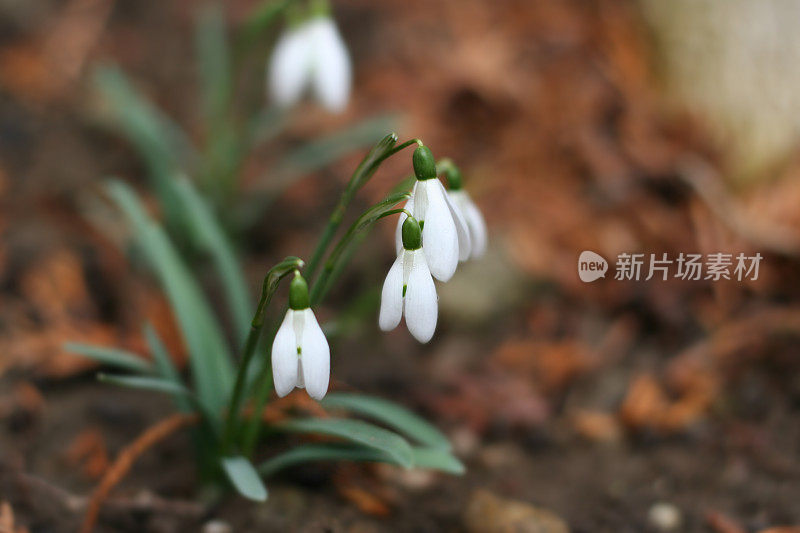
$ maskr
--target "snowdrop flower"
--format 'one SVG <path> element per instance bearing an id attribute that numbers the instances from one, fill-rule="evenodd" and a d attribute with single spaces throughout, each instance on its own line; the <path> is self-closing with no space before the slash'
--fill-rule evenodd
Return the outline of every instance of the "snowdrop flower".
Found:
<path id="1" fill-rule="evenodd" d="M 272 366 L 275 389 L 279 397 L 285 396 L 296 387 L 305 388 L 312 399 L 321 400 L 328 390 L 330 366 L 330 347 L 310 307 L 307 284 L 299 272 L 295 272 L 295 276 L 290 285 L 289 309 L 275 337 L 272 348 Z"/>
<path id="2" fill-rule="evenodd" d="M 452 277 L 460 260 L 465 260 L 470 257 L 471 247 L 470 236 L 467 224 L 459 208 L 454 205 L 437 176 L 435 161 L 431 152 L 426 146 L 419 146 L 413 154 L 413 165 L 417 180 L 412 191 L 412 195 L 404 207 L 418 220 L 422 229 L 423 248 L 430 271 L 436 279 L 445 282 Z M 402 248 L 402 228 L 406 218 L 406 214 L 401 214 L 396 231 L 396 248 L 399 255 Z"/>
<path id="3" fill-rule="evenodd" d="M 420 342 L 427 343 L 432 337 L 435 331 L 438 313 L 438 300 L 435 287 L 422 245 L 423 231 L 415 218 L 407 216 L 401 227 L 401 241 L 402 249 L 389 271 L 382 289 L 379 325 L 383 331 L 390 331 L 397 327 L 403 314 L 405 314 L 406 324 L 411 334 Z"/>
<path id="4" fill-rule="evenodd" d="M 448 163 L 445 169 L 445 173 L 449 187 L 448 194 L 452 202 L 460 211 L 463 215 L 468 228 L 472 247 L 470 257 L 475 258 L 480 256 L 485 252 L 487 243 L 487 230 L 485 221 L 483 216 L 463 186 L 462 178 L 460 170 L 453 163 Z"/>
<path id="5" fill-rule="evenodd" d="M 333 20 L 329 15 L 323 14 L 312 18 L 286 31 L 279 39 L 272 53 L 269 68 L 269 89 L 274 100 L 279 106 L 288 107 L 296 104 L 306 89 L 310 86 L 315 97 L 324 107 L 333 112 L 340 112 L 346 107 L 349 97 L 351 82 L 351 65 L 347 49 Z"/>

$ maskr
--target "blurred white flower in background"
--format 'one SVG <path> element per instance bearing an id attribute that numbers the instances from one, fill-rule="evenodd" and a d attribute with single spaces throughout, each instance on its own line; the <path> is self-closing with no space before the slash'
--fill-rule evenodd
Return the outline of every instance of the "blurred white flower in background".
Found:
<path id="1" fill-rule="evenodd" d="M 346 108 L 349 98 L 352 76 L 351 63 L 347 49 L 333 19 L 326 15 L 317 15 L 286 30 L 275 45 L 269 62 L 268 75 L 269 92 L 276 104 L 282 107 L 288 107 L 297 103 L 309 86 L 316 100 L 324 107 L 332 112 L 341 112 Z"/>

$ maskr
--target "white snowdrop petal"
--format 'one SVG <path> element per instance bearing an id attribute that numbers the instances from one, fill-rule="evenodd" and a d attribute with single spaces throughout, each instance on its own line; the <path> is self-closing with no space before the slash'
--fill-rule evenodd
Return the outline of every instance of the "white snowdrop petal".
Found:
<path id="1" fill-rule="evenodd" d="M 330 371 L 330 349 L 327 340 L 318 323 L 311 308 L 301 311 L 305 316 L 305 322 L 301 344 L 302 350 L 300 357 L 304 384 L 308 395 L 317 400 L 321 400 L 327 392 L 329 383 Z"/>
<path id="2" fill-rule="evenodd" d="M 402 314 L 403 304 L 403 258 L 406 253 L 402 250 L 390 269 L 383 286 L 381 297 L 381 302 L 379 316 L 379 328 L 384 331 L 389 331 L 395 328 L 400 322 Z"/>
<path id="3" fill-rule="evenodd" d="M 276 104 L 283 107 L 287 107 L 293 105 L 299 100 L 310 77 L 311 59 L 311 48 L 307 33 L 308 27 L 304 26 L 286 31 L 278 40 L 273 50 L 268 71 L 269 75 L 268 82 L 271 96 Z"/>
<path id="4" fill-rule="evenodd" d="M 469 229 L 464 214 L 458 204 L 453 201 L 449 193 L 445 191 L 443 186 L 439 180 L 437 181 L 444 192 L 444 196 L 449 210 L 456 226 L 457 233 L 459 244 L 459 261 L 466 261 L 470 256 L 472 244 Z"/>
<path id="5" fill-rule="evenodd" d="M 402 238 L 402 226 L 407 218 L 407 214 L 400 212 L 395 234 L 396 253 L 399 255 L 403 249 Z M 406 210 L 414 215 L 414 198 L 417 187 L 417 183 L 416 181 L 412 191 L 411 196 L 404 206 Z"/>
<path id="6" fill-rule="evenodd" d="M 445 198 L 445 192 L 438 179 L 429 179 L 420 183 L 420 189 L 424 189 L 427 204 L 425 208 L 424 219 L 423 236 L 423 247 L 430 271 L 434 277 L 444 282 L 448 281 L 453 275 L 458 264 L 459 256 L 459 247 L 456 226 Z"/>
<path id="7" fill-rule="evenodd" d="M 298 371 L 297 343 L 294 330 L 293 317 L 295 311 L 289 309 L 280 327 L 272 344 L 271 357 L 275 390 L 279 397 L 285 396 L 294 389 L 297 383 Z"/>
<path id="8" fill-rule="evenodd" d="M 424 253 L 416 250 L 413 257 L 413 266 L 409 277 L 407 290 L 405 298 L 405 307 L 406 323 L 410 332 L 419 342 L 426 343 L 431 339 L 435 331 L 438 314 L 438 300 L 434 283 L 429 270 Z"/>
<path id="9" fill-rule="evenodd" d="M 312 26 L 311 40 L 313 47 L 312 52 L 313 56 L 312 85 L 316 97 L 321 104 L 332 112 L 340 112 L 347 106 L 351 84 L 351 64 L 347 49 L 335 24 L 331 18 L 323 17 L 311 22 Z"/>
<path id="10" fill-rule="evenodd" d="M 487 243 L 487 229 L 485 220 L 481 212 L 465 191 L 465 206 L 463 210 L 469 227 L 471 232 L 472 242 L 472 248 L 471 257 L 475 258 L 481 256 L 485 252 Z"/>

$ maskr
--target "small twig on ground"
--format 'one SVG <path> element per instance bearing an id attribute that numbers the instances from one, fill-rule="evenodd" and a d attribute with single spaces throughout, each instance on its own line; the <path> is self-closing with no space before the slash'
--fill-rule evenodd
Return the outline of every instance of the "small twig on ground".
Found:
<path id="1" fill-rule="evenodd" d="M 154 445 L 179 429 L 193 425 L 199 421 L 199 416 L 194 414 L 177 414 L 160 421 L 147 429 L 134 441 L 122 450 L 106 472 L 89 500 L 81 529 L 81 533 L 89 533 L 93 530 L 101 508 L 109 493 L 126 475 L 137 458 Z"/>

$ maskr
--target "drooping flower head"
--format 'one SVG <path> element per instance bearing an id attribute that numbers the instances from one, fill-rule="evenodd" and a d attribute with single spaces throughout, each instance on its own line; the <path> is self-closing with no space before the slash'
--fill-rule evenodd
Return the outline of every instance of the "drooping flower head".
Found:
<path id="1" fill-rule="evenodd" d="M 449 187 L 447 193 L 452 202 L 456 206 L 463 216 L 469 231 L 471 244 L 471 252 L 470 257 L 475 258 L 480 256 L 486 251 L 487 237 L 487 230 L 485 221 L 483 216 L 478 208 L 471 198 L 467 191 L 463 189 L 463 182 L 461 172 L 452 162 L 448 161 L 444 167 L 444 171 Z"/>
<path id="2" fill-rule="evenodd" d="M 431 339 L 435 331 L 438 314 L 438 299 L 434 283 L 429 269 L 424 251 L 422 231 L 420 225 L 414 217 L 406 217 L 401 228 L 401 251 L 389 271 L 382 289 L 379 325 L 383 331 L 389 331 L 398 326 L 404 313 L 409 332 L 419 341 L 425 343 Z"/>
<path id="3" fill-rule="evenodd" d="M 282 34 L 273 49 L 268 70 L 268 85 L 273 99 L 280 107 L 289 107 L 297 103 L 306 89 L 310 87 L 317 101 L 331 112 L 341 112 L 346 107 L 349 97 L 352 76 L 350 59 L 345 45 L 336 25 L 327 9 L 319 10 L 303 22 L 296 23 Z"/>
<path id="4" fill-rule="evenodd" d="M 328 390 L 330 367 L 330 348 L 324 335 L 309 304 L 308 285 L 297 270 L 290 285 L 289 298 L 289 309 L 275 337 L 272 348 L 272 365 L 275 390 L 279 397 L 285 396 L 296 387 L 305 388 L 312 399 L 321 400 Z"/>
<path id="5" fill-rule="evenodd" d="M 416 180 L 411 197 L 405 205 L 405 210 L 409 212 L 419 221 L 422 231 L 423 247 L 429 268 L 434 277 L 442 281 L 448 281 L 454 273 L 460 259 L 465 260 L 470 256 L 471 246 L 469 231 L 465 220 L 459 209 L 451 201 L 437 175 L 435 160 L 430 150 L 423 145 L 414 150 L 413 163 Z M 401 214 L 396 233 L 396 248 L 399 255 L 402 248 L 402 228 L 406 218 L 406 214 Z"/>

